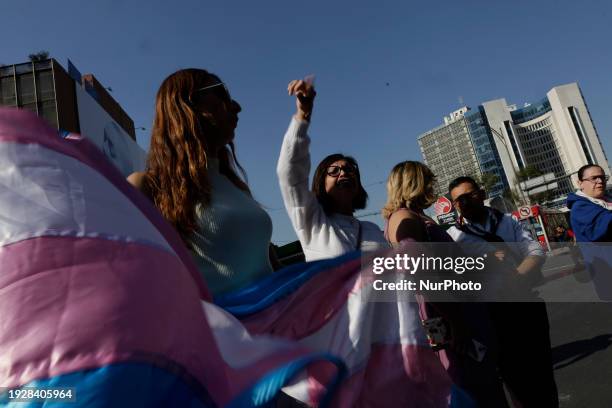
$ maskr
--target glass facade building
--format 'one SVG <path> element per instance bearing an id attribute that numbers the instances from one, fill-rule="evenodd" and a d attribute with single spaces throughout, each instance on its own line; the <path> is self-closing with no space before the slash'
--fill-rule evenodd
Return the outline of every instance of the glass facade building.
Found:
<path id="1" fill-rule="evenodd" d="M 485 102 L 474 110 L 464 107 L 444 118 L 446 124 L 421 135 L 418 139 L 425 161 L 438 177 L 441 183 L 439 193 L 445 193 L 445 184 L 459 176 L 470 176 L 483 180 L 488 173 L 496 176 L 496 183 L 485 183 L 489 198 L 502 196 L 506 190 L 511 189 L 518 195 L 523 203 L 539 203 L 553 208 L 564 206 L 567 194 L 575 190 L 577 185 L 576 172 L 583 165 L 589 163 L 598 164 L 608 173 L 610 168 L 598 135 L 590 117 L 590 113 L 577 83 L 555 86 L 542 99 L 518 109 L 502 99 Z M 550 175 L 546 182 L 541 179 L 521 184 L 524 180 L 521 171 L 529 167 L 536 169 L 538 173 Z"/>
<path id="2" fill-rule="evenodd" d="M 481 180 L 489 175 L 495 175 L 497 180 L 494 184 L 487 186 L 487 193 L 489 198 L 501 196 L 508 186 L 508 181 L 506 176 L 483 109 L 480 107 L 476 110 L 472 111 L 465 108 L 452 114 L 449 118 L 445 118 L 446 124 L 419 136 L 418 140 L 424 160 L 437 177 L 437 195 L 446 195 L 449 183 L 459 176 L 469 176 L 477 180 Z"/>
<path id="3" fill-rule="evenodd" d="M 490 187 L 488 193 L 489 197 L 494 197 L 501 196 L 508 186 L 508 182 L 490 129 L 487 120 L 483 107 L 479 106 L 477 110 L 467 112 L 464 117 L 468 127 L 472 143 L 474 147 L 481 174 L 491 174 L 496 176 L 497 182 Z"/>
<path id="4" fill-rule="evenodd" d="M 514 124 L 519 124 L 527 122 L 540 116 L 552 110 L 551 105 L 547 97 L 541 100 L 534 104 L 531 104 L 523 108 L 514 110 L 510 112 L 511 117 Z"/>

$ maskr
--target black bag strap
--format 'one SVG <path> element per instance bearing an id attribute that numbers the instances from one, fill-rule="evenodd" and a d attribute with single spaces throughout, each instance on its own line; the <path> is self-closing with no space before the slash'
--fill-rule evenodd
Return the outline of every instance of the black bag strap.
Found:
<path id="1" fill-rule="evenodd" d="M 476 236 L 488 242 L 497 243 L 506 243 L 506 241 L 498 235 L 497 236 L 496 232 L 503 218 L 504 214 L 499 211 L 495 209 L 490 208 L 489 210 L 491 211 L 494 217 L 494 222 L 491 223 L 491 232 L 485 231 L 475 231 L 460 222 L 460 220 L 457 220 L 456 225 L 457 228 L 464 233 Z M 519 265 L 521 261 L 517 255 L 509 248 L 505 245 L 508 251 L 508 253 L 514 260 Z"/>
<path id="2" fill-rule="evenodd" d="M 361 249 L 362 239 L 362 226 L 360 221 L 358 221 L 358 231 L 356 243 L 356 250 L 360 250 Z"/>
<path id="3" fill-rule="evenodd" d="M 489 242 L 505 242 L 503 238 L 502 238 L 496 234 L 498 228 L 503 218 L 504 214 L 497 210 L 492 208 L 487 209 L 493 214 L 493 219 L 491 223 L 491 231 L 475 231 L 462 223 L 460 218 L 456 223 L 456 227 L 464 233 L 479 237 Z"/>

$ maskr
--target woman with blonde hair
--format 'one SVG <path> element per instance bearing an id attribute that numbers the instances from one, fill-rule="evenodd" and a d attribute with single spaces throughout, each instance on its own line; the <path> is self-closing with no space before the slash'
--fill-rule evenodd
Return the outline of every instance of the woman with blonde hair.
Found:
<path id="1" fill-rule="evenodd" d="M 480 407 L 508 407 L 502 385 L 496 373 L 495 341 L 486 306 L 478 303 L 428 302 L 426 297 L 420 297 L 420 312 L 422 320 L 442 318 L 450 331 L 451 341 L 440 353 L 440 358 L 454 382 L 470 394 Z M 387 185 L 388 199 L 382 211 L 385 222 L 385 236 L 390 243 L 397 244 L 408 241 L 446 243 L 439 248 L 431 247 L 439 256 L 441 251 L 458 256 L 452 239 L 441 226 L 423 212 L 437 200 L 435 192 L 436 175 L 425 165 L 415 161 L 404 161 L 394 166 L 388 178 Z M 477 361 L 475 347 L 477 343 L 487 347 L 486 353 L 482 359 Z"/>
<path id="2" fill-rule="evenodd" d="M 387 185 L 388 199 L 382 211 L 383 216 L 386 221 L 386 236 L 389 242 L 397 243 L 409 238 L 419 242 L 429 241 L 440 242 L 452 242 L 451 238 L 429 217 L 424 214 L 424 210 L 433 204 L 437 198 L 434 191 L 434 185 L 436 178 L 432 171 L 424 164 L 414 161 L 404 161 L 394 166 L 388 178 Z"/>

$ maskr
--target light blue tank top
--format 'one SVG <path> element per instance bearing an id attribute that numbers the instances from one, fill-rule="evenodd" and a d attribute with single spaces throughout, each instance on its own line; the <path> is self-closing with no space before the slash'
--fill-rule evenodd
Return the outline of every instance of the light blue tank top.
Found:
<path id="1" fill-rule="evenodd" d="M 221 294 L 247 285 L 272 272 L 269 256 L 269 247 L 272 231 L 272 223 L 270 218 L 257 202 L 246 193 L 238 188 L 226 177 L 218 172 L 218 160 L 210 160 L 208 172 L 211 185 L 211 200 L 209 206 L 197 205 L 196 210 L 197 229 L 189 239 L 194 257 L 200 273 L 213 295 Z"/>

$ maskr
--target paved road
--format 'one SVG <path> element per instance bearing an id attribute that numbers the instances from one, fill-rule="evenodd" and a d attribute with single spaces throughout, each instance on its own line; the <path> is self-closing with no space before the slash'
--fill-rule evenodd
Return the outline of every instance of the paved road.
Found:
<path id="1" fill-rule="evenodd" d="M 548 307 L 555 372 L 559 393 L 561 408 L 612 408 L 612 304 L 582 301 L 580 302 L 550 302 Z M 581 268 L 576 268 L 577 274 L 563 275 L 573 269 L 573 262 L 567 253 L 549 257 L 545 266 L 545 273 L 551 280 L 541 287 L 541 293 L 544 298 L 548 296 L 554 299 L 562 293 L 565 300 L 594 299 L 591 284 L 583 279 Z"/>

